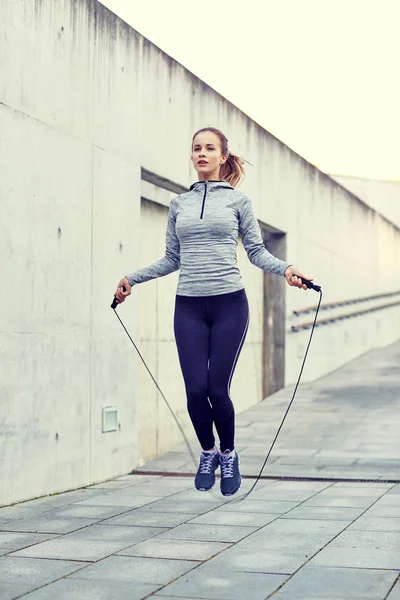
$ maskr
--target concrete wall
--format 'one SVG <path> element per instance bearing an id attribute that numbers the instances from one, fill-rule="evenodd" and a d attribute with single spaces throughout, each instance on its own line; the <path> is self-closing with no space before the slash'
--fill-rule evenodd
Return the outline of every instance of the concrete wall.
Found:
<path id="1" fill-rule="evenodd" d="M 286 233 L 287 258 L 322 283 L 326 301 L 400 289 L 396 258 L 400 253 L 400 230 L 293 152 L 94 0 L 39 0 L 34 3 L 9 2 L 0 4 L 0 75 L 0 192 L 1 204 L 0 259 L 3 306 L 0 316 L 0 389 L 2 405 L 0 435 L 0 505 L 98 481 L 124 473 L 180 441 L 179 434 L 147 374 L 109 306 L 119 277 L 163 255 L 167 205 L 173 194 L 141 181 L 141 167 L 186 187 L 196 178 L 189 161 L 191 135 L 198 127 L 214 124 L 227 132 L 232 150 L 243 154 L 252 164 L 243 190 L 250 194 L 260 222 Z M 173 340 L 172 324 L 176 274 L 138 287 L 119 312 L 185 427 L 191 431 L 185 412 L 184 390 Z M 330 326 L 317 331 L 304 379 L 314 379 L 374 346 L 390 343 L 399 337 L 399 308 L 347 321 L 345 326 Z M 240 246 L 239 257 L 251 308 L 251 326 L 232 386 L 232 395 L 239 411 L 262 398 L 263 273 L 251 265 Z M 317 301 L 317 295 L 287 288 L 286 383 L 295 382 L 307 336 L 289 332 L 292 311 Z M 102 434 L 102 407 L 117 404 L 119 428 Z"/>
<path id="2" fill-rule="evenodd" d="M 400 182 L 396 181 L 390 181 L 374 180 L 363 178 L 330 174 L 330 177 L 349 190 L 371 207 L 400 228 Z"/>

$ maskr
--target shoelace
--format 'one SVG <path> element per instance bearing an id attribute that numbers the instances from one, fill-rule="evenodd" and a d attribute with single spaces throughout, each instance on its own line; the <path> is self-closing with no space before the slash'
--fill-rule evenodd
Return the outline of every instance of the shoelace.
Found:
<path id="1" fill-rule="evenodd" d="M 233 477 L 233 472 L 234 456 L 225 456 L 221 455 L 221 475 L 226 478 Z"/>
<path id="2" fill-rule="evenodd" d="M 213 462 L 213 458 L 216 456 L 213 454 L 202 454 L 201 456 L 200 473 L 205 474 L 209 474 L 211 471 L 212 464 Z"/>

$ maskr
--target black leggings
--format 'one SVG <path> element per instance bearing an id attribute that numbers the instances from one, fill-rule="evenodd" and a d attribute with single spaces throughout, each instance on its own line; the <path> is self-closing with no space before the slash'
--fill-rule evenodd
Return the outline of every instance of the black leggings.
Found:
<path id="1" fill-rule="evenodd" d="M 213 448 L 215 444 L 213 429 L 213 422 L 219 437 L 221 451 L 234 449 L 234 426 L 235 416 L 233 404 L 230 397 L 230 386 L 236 364 L 246 336 L 249 322 L 249 313 L 247 297 L 244 289 L 234 292 L 215 296 L 197 297 L 176 296 L 174 320 L 174 329 L 180 363 L 186 389 L 188 411 L 201 446 L 205 451 Z"/>

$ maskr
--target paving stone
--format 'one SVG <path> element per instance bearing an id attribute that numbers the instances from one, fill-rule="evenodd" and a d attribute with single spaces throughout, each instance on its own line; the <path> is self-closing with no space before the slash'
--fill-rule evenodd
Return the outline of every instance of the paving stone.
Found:
<path id="1" fill-rule="evenodd" d="M 400 514 L 400 495 L 396 494 L 386 494 L 379 498 L 379 499 L 376 504 L 379 508 L 384 507 L 390 506 L 393 507 L 397 507 L 399 511 L 399 516 Z"/>
<path id="2" fill-rule="evenodd" d="M 153 599 L 154 598 L 158 598 L 158 599 L 162 598 L 165 600 L 190 600 L 192 599 L 188 596 L 182 597 L 184 596 L 172 596 L 168 595 L 168 597 L 159 595 L 158 593 L 157 593 L 150 597 Z"/>
<path id="3" fill-rule="evenodd" d="M 137 497 L 149 496 L 157 498 L 164 498 L 175 495 L 178 491 L 184 491 L 184 489 L 176 489 L 169 486 L 163 486 L 160 484 L 154 485 L 146 483 L 134 486 L 129 486 L 120 491 L 125 495 L 130 496 L 139 496 Z"/>
<path id="4" fill-rule="evenodd" d="M 100 541 L 114 542 L 122 543 L 126 545 L 140 542 L 169 530 L 165 528 L 126 526 L 96 524 L 64 536 L 63 539 L 73 541 Z"/>
<path id="5" fill-rule="evenodd" d="M 329 546 L 323 549 L 310 561 L 309 566 L 344 567 L 355 569 L 377 569 L 400 570 L 400 552 L 396 549 L 378 549 L 357 547 L 357 549 L 346 547 L 335 547 Z"/>
<path id="6" fill-rule="evenodd" d="M 86 505 L 94 506 L 98 505 L 103 506 L 125 506 L 131 508 L 135 508 L 147 505 L 160 499 L 160 496 L 137 496 L 129 494 L 102 494 L 92 498 L 75 503 L 74 506 L 88 506 Z"/>
<path id="7" fill-rule="evenodd" d="M 25 600 L 113 600 L 123 598 L 131 600 L 141 600 L 148 597 L 151 593 L 159 589 L 160 586 L 140 583 L 122 582 L 114 581 L 110 582 L 104 581 L 92 581 L 67 578 L 51 584 L 27 595 Z"/>
<path id="8" fill-rule="evenodd" d="M 396 506 L 384 506 L 375 504 L 375 505 L 368 509 L 363 515 L 364 517 L 373 518 L 371 517 L 390 518 L 400 518 L 400 509 Z"/>
<path id="9" fill-rule="evenodd" d="M 392 483 L 385 483 L 377 481 L 372 481 L 367 483 L 363 482 L 358 482 L 350 481 L 352 482 L 344 481 L 340 481 L 332 484 L 332 487 L 337 488 L 341 488 L 350 490 L 350 495 L 352 495 L 353 488 L 357 490 L 358 489 L 367 489 L 380 491 L 381 490 L 385 490 L 387 494 L 388 492 L 396 487 L 396 485 Z"/>
<path id="10" fill-rule="evenodd" d="M 194 484 L 194 477 L 190 476 L 181 477 L 177 475 L 173 477 L 166 477 L 162 475 L 156 476 L 150 476 L 148 483 L 156 485 L 159 484 L 164 487 L 178 489 L 188 488 L 192 488 Z"/>
<path id="11" fill-rule="evenodd" d="M 220 506 L 220 502 L 211 502 L 202 500 L 202 499 L 190 501 L 179 501 L 174 498 L 166 498 L 168 499 L 158 501 L 146 506 L 146 510 L 158 512 L 186 513 L 198 515 L 211 510 Z"/>
<path id="12" fill-rule="evenodd" d="M 221 495 L 219 487 L 219 477 L 217 477 L 217 481 L 216 485 L 212 489 L 207 492 L 200 492 L 194 488 L 175 493 L 173 497 L 168 498 L 168 501 L 189 501 L 200 502 L 206 506 L 209 504 L 211 505 L 217 503 L 221 505 L 227 503 L 232 502 L 233 497 L 225 497 Z M 242 485 L 241 491 L 243 491 L 243 487 Z"/>
<path id="13" fill-rule="evenodd" d="M 195 561 L 191 561 L 136 557 L 118 556 L 111 556 L 76 573 L 73 577 L 75 579 L 88 579 L 96 581 L 120 581 L 136 583 L 149 583 L 161 585 L 165 585 L 180 576 L 194 568 L 200 563 Z"/>
<path id="14" fill-rule="evenodd" d="M 88 563 L 76 561 L 53 560 L 32 558 L 23 558 L 11 556 L 4 556 L 0 558 L 0 582 L 5 583 L 26 583 L 38 587 L 85 567 Z"/>
<path id="15" fill-rule="evenodd" d="M 252 498 L 257 499 L 260 495 L 262 499 L 269 499 L 262 496 L 267 495 L 271 492 L 274 493 L 275 491 L 279 494 L 285 492 L 283 491 L 309 493 L 310 496 L 314 494 L 331 488 L 332 482 L 297 481 L 275 481 L 270 481 L 270 484 L 264 487 L 259 487 L 258 483 L 252 494 Z"/>
<path id="16" fill-rule="evenodd" d="M 8 519 L 4 518 L 5 519 L 0 518 L 0 531 L 2 528 L 2 526 L 7 524 L 13 521 L 13 519 L 7 518 Z"/>
<path id="17" fill-rule="evenodd" d="M 113 490 L 112 489 L 99 491 L 96 498 L 107 497 L 112 498 L 116 500 L 115 504 L 118 504 L 118 498 L 131 498 L 132 502 L 136 498 L 140 500 L 145 499 L 146 496 L 150 496 L 153 497 L 153 501 L 162 498 L 166 495 L 172 495 L 177 493 L 177 490 L 172 489 L 165 487 L 162 489 L 158 489 L 154 493 L 149 493 L 149 487 L 144 487 L 132 485 L 133 486 L 127 486 L 121 489 Z M 141 494 L 141 490 L 143 490 L 148 493 Z"/>
<path id="18" fill-rule="evenodd" d="M 239 542 L 236 546 L 239 549 L 246 549 L 250 550 L 257 549 L 276 549 L 286 550 L 290 552 L 304 552 L 308 554 L 313 554 L 322 548 L 332 540 L 335 534 L 305 534 L 272 532 L 268 532 L 268 526 L 255 533 L 251 536 Z"/>
<path id="19" fill-rule="evenodd" d="M 0 518 L 5 519 L 17 520 L 18 519 L 36 516 L 47 513 L 48 511 L 52 510 L 52 507 L 40 506 L 25 506 L 25 504 L 16 505 L 8 506 L 0 508 Z"/>
<path id="20" fill-rule="evenodd" d="M 4 532 L 0 532 L 0 548 L 7 550 L 9 552 L 27 547 L 47 540 L 51 540 L 54 538 L 58 538 L 58 534 L 44 534 L 36 533 Z"/>
<path id="21" fill-rule="evenodd" d="M 103 524 L 133 526 L 145 526 L 169 528 L 174 527 L 188 521 L 197 516 L 197 513 L 166 513 L 137 509 L 121 515 L 113 517 L 103 522 Z"/>
<path id="22" fill-rule="evenodd" d="M 70 518 L 95 519 L 100 520 L 128 513 L 133 510 L 128 506 L 120 506 L 116 505 L 112 506 L 90 505 L 69 505 L 69 506 L 52 510 L 46 513 L 47 518 Z"/>
<path id="23" fill-rule="evenodd" d="M 384 531 L 386 532 L 356 531 L 350 531 L 346 530 L 333 540 L 330 545 L 332 547 L 341 547 L 364 548 L 398 549 L 399 555 L 400 558 L 400 532 Z"/>
<path id="24" fill-rule="evenodd" d="M 123 489 L 124 487 L 135 486 L 141 485 L 154 479 L 152 476 L 130 475 L 132 476 L 125 476 L 100 483 L 91 485 L 84 488 L 88 490 L 109 489 L 113 490 L 116 489 Z"/>
<path id="25" fill-rule="evenodd" d="M 394 571 L 335 568 L 334 568 L 305 566 L 282 586 L 281 592 L 294 600 L 304 597 L 322 600 L 333 598 L 344 599 L 382 600 L 387 594 L 398 574 Z M 279 598 L 278 594 L 274 597 Z"/>
<path id="26" fill-rule="evenodd" d="M 160 478 L 150 475 L 144 475 L 133 473 L 129 473 L 115 478 L 115 481 L 126 481 L 132 483 L 130 484 L 140 483 L 151 480 L 156 480 Z"/>
<path id="27" fill-rule="evenodd" d="M 231 511 L 223 512 L 214 510 L 205 514 L 192 519 L 189 523 L 212 525 L 229 525 L 237 527 L 244 526 L 261 527 L 278 518 L 279 514 L 235 512 Z"/>
<path id="28" fill-rule="evenodd" d="M 230 549 L 225 551 L 214 558 L 208 563 L 216 569 L 220 569 L 227 572 L 232 571 L 254 572 L 288 574 L 292 574 L 311 558 L 312 554 L 304 551 L 290 552 L 290 550 L 274 549 L 265 549 L 258 545 L 250 549 L 243 549 L 239 546 L 235 546 Z"/>
<path id="29" fill-rule="evenodd" d="M 302 504 L 303 507 L 339 507 L 358 508 L 356 507 L 365 508 L 369 507 L 376 501 L 376 497 L 364 496 L 331 497 L 322 495 L 324 493 L 320 493 Z"/>
<path id="30" fill-rule="evenodd" d="M 25 532 L 38 533 L 68 533 L 90 525 L 96 522 L 96 519 L 51 518 L 53 517 L 41 515 L 37 517 L 31 517 L 10 522 L 1 526 L 0 529 L 3 531 Z"/>
<path id="31" fill-rule="evenodd" d="M 341 497 L 352 498 L 356 496 L 366 497 L 374 497 L 378 498 L 387 493 L 388 487 L 383 485 L 378 486 L 373 484 L 365 484 L 356 486 L 352 485 L 335 484 L 321 491 L 321 495 L 325 497 Z"/>
<path id="32" fill-rule="evenodd" d="M 298 519 L 287 519 L 279 518 L 267 525 L 264 530 L 267 534 L 272 533 L 293 533 L 310 535 L 308 534 L 331 534 L 335 535 L 344 530 L 347 526 L 346 522 L 339 520 L 338 521 L 325 519 L 315 520 L 308 519 L 303 521 Z"/>
<path id="33" fill-rule="evenodd" d="M 309 499 L 320 490 L 298 489 L 299 490 L 293 489 L 281 488 L 278 486 L 272 486 L 266 489 L 260 490 L 255 489 L 251 496 L 251 500 L 282 501 L 293 501 L 298 503 Z"/>
<path id="34" fill-rule="evenodd" d="M 263 600 L 286 580 L 287 576 L 282 575 L 238 572 L 230 571 L 226 572 L 219 569 L 213 569 L 210 565 L 206 564 L 181 577 L 158 592 L 158 596 L 162 597 L 169 596 L 168 600 L 173 596 L 190 599 L 225 600 Z"/>
<path id="35" fill-rule="evenodd" d="M 348 527 L 347 531 L 383 531 L 400 532 L 400 518 L 394 518 L 386 517 L 388 518 L 372 517 L 370 518 L 365 516 L 361 516 L 353 523 Z"/>
<path id="36" fill-rule="evenodd" d="M 400 581 L 398 581 L 393 588 L 387 598 L 387 600 L 400 600 Z"/>
<path id="37" fill-rule="evenodd" d="M 123 549 L 129 546 L 131 543 L 112 542 L 108 542 L 96 540 L 87 541 L 82 539 L 78 540 L 67 539 L 66 535 L 56 539 L 38 544 L 18 551 L 13 552 L 9 555 L 13 557 L 19 556 L 28 557 L 57 559 L 72 560 L 77 560 L 90 562 L 97 561 Z"/>
<path id="38" fill-rule="evenodd" d="M 293 594 L 282 593 L 279 591 L 273 596 L 273 600 L 315 600 L 315 595 L 314 597 L 307 594 L 304 594 L 300 592 L 294 596 Z M 340 597 L 336 596 L 326 595 L 328 592 L 326 591 L 324 596 L 320 600 L 344 600 L 342 596 Z M 360 600 L 360 598 L 349 595 L 349 591 L 346 595 L 345 600 Z M 367 598 L 363 598 L 363 600 L 369 600 L 368 596 Z M 183 600 L 182 598 L 179 600 Z"/>
<path id="39" fill-rule="evenodd" d="M 101 493 L 97 490 L 89 490 L 85 488 L 81 488 L 81 489 L 57 494 L 53 495 L 45 496 L 24 502 L 21 506 L 27 509 L 37 508 L 35 509 L 49 510 L 53 508 L 65 506 L 74 503 L 97 498 Z M 16 507 L 20 506 L 18 503 Z"/>
<path id="40" fill-rule="evenodd" d="M 34 589 L 34 585 L 27 583 L 18 583 L 14 582 L 12 583 L 8 583 L 0 582 L 1 594 L 1 600 L 13 600 L 20 597 L 23 594 L 25 594 Z"/>
<path id="41" fill-rule="evenodd" d="M 194 540 L 229 542 L 235 542 L 249 535 L 257 530 L 257 528 L 244 526 L 239 527 L 223 525 L 191 524 L 183 524 L 160 535 L 159 540 L 164 538 L 171 539 Z"/>
<path id="42" fill-rule="evenodd" d="M 341 507 L 306 507 L 302 505 L 281 516 L 281 518 L 293 519 L 318 520 L 322 519 L 341 520 L 351 522 L 361 515 L 365 509 L 359 507 L 355 508 Z"/>
<path id="43" fill-rule="evenodd" d="M 278 501 L 256 500 L 252 500 L 250 496 L 250 499 L 232 501 L 227 504 L 225 504 L 215 510 L 221 511 L 244 512 L 264 513 L 268 514 L 269 513 L 282 514 L 287 512 L 298 506 L 299 502 L 295 501 Z"/>
<path id="44" fill-rule="evenodd" d="M 136 556 L 171 559 L 180 559 L 200 561 L 204 561 L 230 547 L 231 543 L 225 543 L 213 541 L 208 542 L 177 539 L 165 539 L 158 537 L 135 545 L 118 553 L 118 555 L 127 556 Z"/>

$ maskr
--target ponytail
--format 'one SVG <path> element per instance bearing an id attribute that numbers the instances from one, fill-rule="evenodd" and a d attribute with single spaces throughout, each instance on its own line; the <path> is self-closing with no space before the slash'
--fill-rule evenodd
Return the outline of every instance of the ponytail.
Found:
<path id="1" fill-rule="evenodd" d="M 227 181 L 233 187 L 235 187 L 241 183 L 245 176 L 244 163 L 245 163 L 244 159 L 230 152 L 229 152 L 227 161 L 221 166 L 220 173 L 220 178 Z"/>

